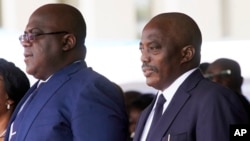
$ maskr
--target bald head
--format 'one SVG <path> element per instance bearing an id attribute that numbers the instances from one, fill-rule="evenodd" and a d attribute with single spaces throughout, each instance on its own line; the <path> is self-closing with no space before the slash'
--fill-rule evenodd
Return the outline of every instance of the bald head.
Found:
<path id="1" fill-rule="evenodd" d="M 42 6 L 35 11 L 33 13 L 30 18 L 30 20 L 35 20 L 34 16 L 35 17 L 39 17 L 41 20 L 40 27 L 44 27 L 44 29 L 48 28 L 53 29 L 56 31 L 66 31 L 75 35 L 77 43 L 75 45 L 80 46 L 84 45 L 85 40 L 86 36 L 86 24 L 84 19 L 80 11 L 73 7 L 69 5 L 65 4 L 48 4 Z"/>
<path id="2" fill-rule="evenodd" d="M 165 39 L 170 41 L 173 46 L 182 48 L 188 45 L 192 45 L 195 49 L 195 53 L 194 58 L 195 58 L 194 63 L 195 61 L 196 66 L 198 66 L 200 62 L 200 50 L 202 42 L 202 37 L 201 32 L 198 26 L 194 20 L 189 16 L 183 13 L 174 12 L 171 12 L 167 13 L 163 13 L 158 15 L 151 19 L 144 29 L 149 28 L 156 28 L 161 31 L 162 31 L 163 36 L 167 37 L 167 39 Z"/>
<path id="3" fill-rule="evenodd" d="M 147 26 L 152 26 L 150 25 L 156 26 L 163 31 L 165 35 L 171 38 L 171 40 L 173 40 L 175 45 L 182 46 L 189 45 L 189 44 L 193 45 L 198 48 L 200 48 L 202 40 L 201 33 L 201 32 L 198 26 L 194 20 L 186 14 L 173 12 L 171 13 L 166 13 L 160 14 L 151 19 Z"/>
<path id="4" fill-rule="evenodd" d="M 147 79 L 147 84 L 155 88 L 156 89 L 163 90 L 170 86 L 178 77 L 190 70 L 198 67 L 200 63 L 200 51 L 201 43 L 202 39 L 200 29 L 192 18 L 182 13 L 164 13 L 156 16 L 151 19 L 146 25 L 143 29 L 140 43 L 141 57 L 143 72 Z"/>
<path id="5" fill-rule="evenodd" d="M 85 45 L 86 29 L 86 25 L 83 17 L 79 10 L 69 5 L 63 4 L 49 4 L 42 6 L 35 10 L 30 17 L 25 29 L 24 34 L 24 40 L 21 42 L 24 49 L 26 68 L 27 73 L 28 73 L 39 79 L 45 80 L 51 75 L 57 71 L 70 64 L 76 61 L 83 60 L 85 59 L 86 51 Z"/>

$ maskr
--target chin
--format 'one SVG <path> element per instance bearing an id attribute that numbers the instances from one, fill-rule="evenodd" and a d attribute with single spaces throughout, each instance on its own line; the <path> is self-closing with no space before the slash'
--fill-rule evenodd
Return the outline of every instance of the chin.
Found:
<path id="1" fill-rule="evenodd" d="M 164 87 L 164 84 L 161 78 L 159 77 L 147 77 L 146 80 L 146 84 L 151 87 L 152 87 L 157 90 L 163 90 L 164 89 L 163 85 Z"/>
<path id="2" fill-rule="evenodd" d="M 34 70 L 31 68 L 27 66 L 26 68 L 26 72 L 30 75 L 33 75 L 34 74 Z"/>
<path id="3" fill-rule="evenodd" d="M 159 84 L 156 82 L 159 82 L 153 79 L 148 79 L 147 77 L 146 82 L 146 84 L 151 87 L 156 88 L 157 88 L 157 84 Z"/>

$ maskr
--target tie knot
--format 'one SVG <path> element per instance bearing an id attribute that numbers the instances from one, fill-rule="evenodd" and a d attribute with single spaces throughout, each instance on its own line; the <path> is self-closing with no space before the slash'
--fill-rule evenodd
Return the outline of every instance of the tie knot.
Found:
<path id="1" fill-rule="evenodd" d="M 163 95 L 164 94 L 160 94 L 159 99 L 158 97 L 157 105 L 163 105 L 166 101 L 166 100 Z"/>

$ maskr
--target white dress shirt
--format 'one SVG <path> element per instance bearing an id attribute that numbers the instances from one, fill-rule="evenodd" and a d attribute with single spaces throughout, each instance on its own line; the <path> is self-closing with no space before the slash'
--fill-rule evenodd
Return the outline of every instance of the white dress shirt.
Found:
<path id="1" fill-rule="evenodd" d="M 164 113 L 172 99 L 175 93 L 179 87 L 190 74 L 196 70 L 196 68 L 191 70 L 190 70 L 183 74 L 174 81 L 168 88 L 163 91 L 158 91 L 157 96 L 157 98 L 151 111 L 149 115 L 146 123 L 145 124 L 143 132 L 141 136 L 141 137 L 140 141 L 146 141 L 147 136 L 152 122 L 155 109 L 157 100 L 158 100 L 160 94 L 163 94 L 165 99 L 166 99 L 166 103 L 165 101 L 163 108 L 163 113 Z"/>

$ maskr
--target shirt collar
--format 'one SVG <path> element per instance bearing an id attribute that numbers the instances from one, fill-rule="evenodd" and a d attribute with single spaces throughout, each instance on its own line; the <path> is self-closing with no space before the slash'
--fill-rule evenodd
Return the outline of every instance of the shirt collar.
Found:
<path id="1" fill-rule="evenodd" d="M 197 69 L 198 68 L 193 68 L 195 69 L 192 69 L 186 72 L 177 78 L 169 87 L 162 91 L 158 91 L 157 100 L 158 98 L 161 93 L 163 94 L 165 99 L 170 102 L 175 93 L 179 87 L 189 75 Z"/>

